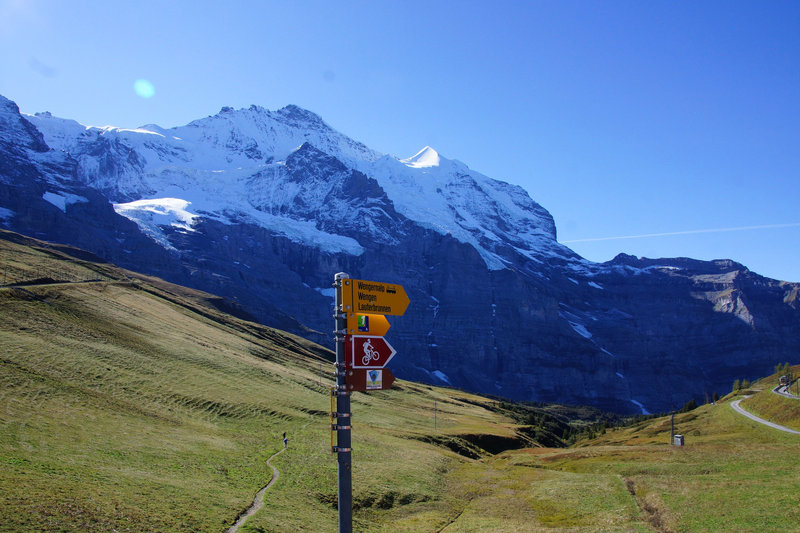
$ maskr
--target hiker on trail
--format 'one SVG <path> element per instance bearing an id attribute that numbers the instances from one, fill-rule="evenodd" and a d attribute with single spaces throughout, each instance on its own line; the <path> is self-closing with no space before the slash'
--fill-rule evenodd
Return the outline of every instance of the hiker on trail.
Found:
<path id="1" fill-rule="evenodd" d="M 283 432 L 283 440 L 284 448 L 287 448 L 288 440 L 287 435 L 286 437 L 286 432 Z"/>

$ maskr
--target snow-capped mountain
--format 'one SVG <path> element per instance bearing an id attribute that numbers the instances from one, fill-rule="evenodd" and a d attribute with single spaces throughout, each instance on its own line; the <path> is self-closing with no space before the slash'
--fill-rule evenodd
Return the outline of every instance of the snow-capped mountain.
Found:
<path id="1" fill-rule="evenodd" d="M 247 109 L 224 108 L 216 115 L 168 130 L 152 125 L 133 129 L 85 127 L 74 121 L 59 119 L 47 113 L 25 116 L 42 134 L 47 145 L 78 160 L 78 178 L 116 202 L 115 209 L 166 245 L 157 228 L 173 216 L 174 226 L 190 231 L 186 221 L 200 215 L 226 223 L 244 219 L 296 241 L 331 252 L 345 252 L 357 255 L 364 251 L 355 238 L 343 236 L 335 230 L 344 220 L 359 219 L 360 229 L 381 242 L 394 243 L 396 228 L 386 228 L 385 218 L 397 215 L 476 247 L 490 269 L 505 269 L 508 247 L 533 258 L 554 253 L 578 260 L 569 250 L 555 243 L 555 226 L 549 213 L 533 201 L 523 189 L 481 175 L 459 162 L 446 159 L 427 146 L 411 158 L 401 160 L 376 152 L 330 128 L 316 115 L 292 105 L 274 112 L 253 105 Z M 354 170 L 375 181 L 385 194 L 371 205 L 359 206 L 354 214 L 352 204 L 339 202 L 339 187 Z M 318 168 L 336 166 L 337 176 L 322 175 Z M 367 195 L 378 188 L 358 184 L 358 194 Z M 159 215 L 159 224 L 152 224 L 153 215 Z"/>
<path id="2" fill-rule="evenodd" d="M 357 278 L 403 283 L 413 300 L 407 315 L 393 319 L 390 340 L 401 352 L 393 364 L 397 375 L 520 399 L 588 403 L 623 411 L 660 410 L 727 388 L 733 379 L 758 375 L 789 356 L 791 342 L 800 332 L 797 285 L 764 279 L 732 261 L 648 260 L 622 256 L 606 264 L 592 264 L 557 242 L 554 219 L 521 188 L 482 175 L 428 147 L 406 159 L 378 153 L 332 129 L 317 115 L 292 105 L 273 112 L 257 106 L 236 110 L 225 107 L 217 114 L 171 130 L 149 125 L 134 129 L 86 126 L 45 113 L 22 115 L 14 103 L 0 96 L 0 225 L 38 237 L 81 246 L 119 264 L 234 299 L 255 319 L 329 343 L 332 276 L 342 270 Z"/>

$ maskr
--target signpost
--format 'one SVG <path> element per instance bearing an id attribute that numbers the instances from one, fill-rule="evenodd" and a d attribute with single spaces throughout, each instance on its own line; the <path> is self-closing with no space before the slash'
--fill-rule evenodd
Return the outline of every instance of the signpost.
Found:
<path id="1" fill-rule="evenodd" d="M 384 390 L 390 388 L 395 379 L 392 373 L 383 367 L 396 355 L 396 350 L 383 338 L 390 326 L 384 315 L 401 315 L 405 313 L 410 301 L 402 285 L 351 279 L 347 273 L 337 273 L 335 277 L 334 286 L 336 290 L 335 302 L 336 386 L 331 392 L 336 398 L 336 411 L 331 413 L 331 430 L 336 432 L 337 443 L 331 449 L 338 455 L 338 505 L 339 533 L 352 533 L 352 468 L 350 392 L 357 391 Z"/>
<path id="2" fill-rule="evenodd" d="M 393 357 L 397 352 L 383 337 L 373 336 L 350 336 L 346 343 L 346 352 L 349 357 L 350 368 L 380 369 L 384 367 Z"/>

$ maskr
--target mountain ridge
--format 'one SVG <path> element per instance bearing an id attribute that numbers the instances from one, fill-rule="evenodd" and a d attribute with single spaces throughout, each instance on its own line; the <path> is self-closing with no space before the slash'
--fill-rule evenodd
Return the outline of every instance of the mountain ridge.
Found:
<path id="1" fill-rule="evenodd" d="M 64 121 L 43 113 L 27 117 L 43 132 L 49 144 L 76 157 L 82 180 L 119 203 L 149 197 L 182 197 L 174 189 L 178 187 L 184 195 L 191 193 L 186 188 L 203 189 L 211 173 L 224 174 L 229 186 L 255 175 L 266 173 L 280 174 L 287 159 L 308 144 L 377 180 L 406 217 L 436 231 L 449 233 L 479 249 L 490 267 L 503 268 L 505 263 L 491 250 L 493 242 L 508 235 L 497 235 L 500 224 L 481 215 L 487 205 L 494 213 L 509 209 L 518 218 L 522 210 L 530 213 L 527 222 L 534 230 L 515 239 L 519 245 L 534 233 L 555 238 L 555 226 L 549 213 L 531 200 L 523 190 L 473 172 L 461 163 L 442 159 L 437 173 L 428 172 L 431 167 L 419 167 L 373 151 L 332 129 L 315 114 L 295 106 L 288 106 L 274 113 L 257 106 L 235 110 L 226 107 L 218 114 L 167 130 L 171 135 L 139 129 L 85 127 L 85 133 L 76 137 L 74 124 L 69 123 L 70 131 L 64 131 Z M 207 212 L 224 211 L 227 206 L 213 206 L 218 190 L 206 190 L 203 198 L 185 198 Z M 98 152 L 110 155 L 121 165 L 103 168 L 97 163 Z M 460 198 L 458 191 L 466 181 L 476 195 L 469 199 Z M 228 202 L 238 208 L 245 203 L 241 197 Z M 280 222 L 261 220 L 261 224 L 268 228 Z M 427 175 L 424 181 L 413 173 L 418 170 Z"/>
<path id="2" fill-rule="evenodd" d="M 20 140 L 2 145 L 1 161 L 9 161 L 0 177 L 0 222 L 11 230 L 79 246 L 121 265 L 233 299 L 264 324 L 292 331 L 320 343 L 330 343 L 333 272 L 349 272 L 353 277 L 403 283 L 413 302 L 405 316 L 394 320 L 390 340 L 404 356 L 395 363 L 398 376 L 525 400 L 589 404 L 622 412 L 664 410 L 727 388 L 733 379 L 757 375 L 793 353 L 791 339 L 800 335 L 797 285 L 761 277 L 732 261 L 705 262 L 691 259 L 641 259 L 622 255 L 606 263 L 591 263 L 558 242 L 554 220 L 524 189 L 485 176 L 426 147 L 407 161 L 376 152 L 332 129 L 317 115 L 292 105 L 274 112 L 255 106 L 238 110 L 223 108 L 218 114 L 171 129 L 88 128 L 48 114 L 24 115 L 8 103 L 0 107 L 4 138 Z M 45 152 L 34 140 L 37 132 L 51 149 Z"/>

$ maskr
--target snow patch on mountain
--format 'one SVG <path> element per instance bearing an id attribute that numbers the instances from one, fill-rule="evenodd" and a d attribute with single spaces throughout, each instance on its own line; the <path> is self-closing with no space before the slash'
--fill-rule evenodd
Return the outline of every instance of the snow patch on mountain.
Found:
<path id="1" fill-rule="evenodd" d="M 114 204 L 114 208 L 118 213 L 131 218 L 136 214 L 147 213 L 147 218 L 156 223 L 163 226 L 167 225 L 177 227 L 189 231 L 194 231 L 192 226 L 198 215 L 190 212 L 187 209 L 191 202 L 176 198 L 161 198 L 157 199 L 145 199 L 127 203 Z"/>
<path id="2" fill-rule="evenodd" d="M 432 375 L 442 382 L 448 385 L 452 385 L 452 384 L 448 375 L 443 372 L 439 370 L 435 370 L 431 372 Z"/>
<path id="3" fill-rule="evenodd" d="M 46 201 L 59 208 L 62 212 L 66 213 L 66 206 L 77 203 L 84 203 L 89 202 L 87 198 L 69 193 L 62 192 L 58 193 L 50 192 L 48 191 L 43 194 L 42 198 Z"/>
<path id="4" fill-rule="evenodd" d="M 636 400 L 631 399 L 630 402 L 637 406 L 640 410 L 641 415 L 648 415 L 652 414 L 646 409 L 642 403 Z"/>
<path id="5" fill-rule="evenodd" d="M 433 315 L 433 318 L 436 319 L 438 315 L 440 308 L 440 302 L 436 297 L 432 296 L 430 296 L 432 303 L 429 304 L 428 309 L 432 311 Z"/>
<path id="6" fill-rule="evenodd" d="M 176 198 L 166 198 L 146 199 L 125 203 L 114 203 L 114 208 L 117 213 L 137 223 L 141 230 L 165 248 L 175 250 L 162 228 L 171 226 L 184 231 L 194 231 L 194 224 L 202 216 L 227 224 L 244 221 L 258 225 L 293 241 L 314 247 L 326 252 L 335 253 L 343 252 L 352 255 L 361 255 L 365 249 L 353 238 L 331 234 L 317 229 L 313 221 L 300 221 L 261 212 L 255 209 L 240 211 L 223 210 L 211 212 L 213 202 L 198 197 L 197 202 Z M 193 213 L 189 211 L 188 207 L 194 203 Z"/>
<path id="7" fill-rule="evenodd" d="M 248 212 L 245 216 L 255 223 L 278 234 L 286 237 L 293 241 L 316 248 L 322 251 L 332 253 L 345 253 L 356 256 L 363 254 L 365 250 L 356 239 L 323 231 L 317 228 L 313 220 L 303 221 L 269 214 L 254 210 Z"/>
<path id="8" fill-rule="evenodd" d="M 433 148 L 426 146 L 416 154 L 409 158 L 401 160 L 401 163 L 413 168 L 426 168 L 439 166 L 440 162 L 440 156 Z"/>
<path id="9" fill-rule="evenodd" d="M 574 322 L 568 322 L 575 332 L 576 332 L 583 337 L 587 339 L 591 339 L 593 335 L 588 331 L 584 325 Z"/>
<path id="10" fill-rule="evenodd" d="M 118 214 L 135 221 L 143 232 L 165 248 L 177 251 L 170 243 L 168 238 L 163 229 L 165 227 L 174 227 L 186 231 L 194 231 L 192 225 L 198 216 L 188 211 L 189 201 L 175 198 L 159 198 L 155 199 L 144 199 L 126 203 L 117 203 L 112 205 Z"/>
<path id="11" fill-rule="evenodd" d="M 326 297 L 333 299 L 335 299 L 336 292 L 336 288 L 314 288 L 315 291 Z"/>
<path id="12" fill-rule="evenodd" d="M 555 240 L 555 225 L 549 213 L 533 201 L 523 189 L 487 177 L 470 169 L 461 162 L 445 158 L 427 147 L 411 158 L 402 160 L 387 156 L 375 162 L 367 172 L 378 181 L 401 214 L 425 227 L 473 246 L 484 260 L 489 269 L 498 270 L 508 267 L 508 253 L 514 250 L 532 258 L 553 253 L 564 254 Z"/>

